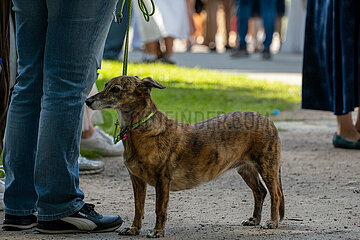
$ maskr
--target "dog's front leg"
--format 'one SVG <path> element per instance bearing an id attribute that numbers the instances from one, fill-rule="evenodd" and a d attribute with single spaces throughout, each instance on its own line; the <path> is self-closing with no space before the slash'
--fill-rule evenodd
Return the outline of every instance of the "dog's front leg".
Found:
<path id="1" fill-rule="evenodd" d="M 142 224 L 142 220 L 144 215 L 144 209 L 146 193 L 146 183 L 141 179 L 133 175 L 129 172 L 130 174 L 134 192 L 135 210 L 135 214 L 133 222 L 131 227 L 123 229 L 120 233 L 122 235 L 139 235 Z"/>
<path id="2" fill-rule="evenodd" d="M 162 237 L 164 236 L 166 219 L 167 217 L 167 209 L 169 198 L 170 183 L 170 179 L 167 177 L 163 175 L 159 176 L 159 177 L 155 187 L 156 191 L 156 224 L 154 229 L 148 233 L 147 237 L 152 238 L 157 238 Z"/>

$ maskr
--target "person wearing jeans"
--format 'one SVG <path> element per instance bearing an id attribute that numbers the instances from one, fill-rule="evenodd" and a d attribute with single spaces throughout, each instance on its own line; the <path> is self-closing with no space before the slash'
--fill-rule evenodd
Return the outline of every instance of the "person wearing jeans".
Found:
<path id="1" fill-rule="evenodd" d="M 260 11 L 263 21 L 265 32 L 265 39 L 263 43 L 264 47 L 263 54 L 263 59 L 271 59 L 270 50 L 270 46 L 272 42 L 273 33 L 274 33 L 275 22 L 277 15 L 277 10 L 276 6 L 277 0 L 259 0 L 260 6 Z M 239 44 L 238 51 L 231 56 L 236 57 L 247 56 L 248 54 L 246 47 L 246 43 L 245 38 L 248 31 L 248 21 L 252 14 L 252 10 L 254 1 L 252 0 L 237 0 L 238 5 L 237 16 L 238 20 L 237 22 L 238 26 Z"/>
<path id="2" fill-rule="evenodd" d="M 95 231 L 109 231 L 118 228 L 122 222 L 120 216 L 103 216 L 95 212 L 93 205 L 84 202 L 84 195 L 79 186 L 79 177 L 78 162 L 84 102 L 97 78 L 102 56 L 102 52 L 117 0 L 36 0 L 32 1 L 20 0 L 13 0 L 16 23 L 16 38 L 18 50 L 18 74 L 8 111 L 3 160 L 6 175 L 4 200 L 5 206 L 5 219 L 2 228 L 6 230 L 32 228 L 38 220 L 38 231 L 45 233 L 56 233 L 76 231 L 90 232 Z M 92 224 L 76 224 L 83 221 Z M 37 217 L 33 214 L 37 211 Z"/>

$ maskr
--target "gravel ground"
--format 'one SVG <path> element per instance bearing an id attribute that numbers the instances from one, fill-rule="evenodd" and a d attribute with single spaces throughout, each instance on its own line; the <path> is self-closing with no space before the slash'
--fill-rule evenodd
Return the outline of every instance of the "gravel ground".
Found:
<path id="1" fill-rule="evenodd" d="M 171 193 L 169 205 L 165 239 L 320 239 L 360 239 L 360 150 L 334 149 L 331 143 L 332 135 L 336 127 L 335 119 L 330 113 L 298 110 L 283 112 L 274 118 L 279 129 L 282 142 L 282 179 L 286 205 L 285 218 L 276 230 L 266 230 L 259 227 L 243 227 L 240 222 L 250 216 L 253 208 L 253 199 L 251 191 L 235 171 L 230 171 L 216 180 L 191 190 Z M 133 216 L 133 194 L 130 180 L 126 169 L 121 158 L 104 158 L 106 169 L 102 174 L 81 176 L 81 186 L 86 195 L 87 202 L 94 203 L 99 212 L 107 214 L 120 214 L 125 222 L 122 227 L 130 226 Z M 146 200 L 144 224 L 140 236 L 134 237 L 126 237 L 120 236 L 115 233 L 90 234 L 42 235 L 32 231 L 14 232 L 0 232 L 0 239 L 18 239 L 22 240 L 41 239 L 129 239 L 146 238 L 146 232 L 154 226 L 155 218 L 154 208 L 155 204 L 155 193 L 153 188 L 149 186 Z M 270 199 L 267 195 L 263 211 L 263 224 L 269 217 Z M 4 213 L 0 211 L 0 219 Z"/>

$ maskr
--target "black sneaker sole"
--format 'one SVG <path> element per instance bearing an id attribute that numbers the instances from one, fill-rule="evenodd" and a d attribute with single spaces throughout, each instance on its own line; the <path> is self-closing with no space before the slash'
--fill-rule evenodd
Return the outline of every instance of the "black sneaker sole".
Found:
<path id="1" fill-rule="evenodd" d="M 79 170 L 79 175 L 90 175 L 102 172 L 103 170 L 104 172 L 104 166 L 103 168 L 90 170 Z"/>
<path id="2" fill-rule="evenodd" d="M 50 234 L 74 233 L 93 233 L 110 232 L 115 230 L 121 226 L 123 222 L 121 218 L 114 222 L 108 225 L 107 227 L 99 229 L 95 223 L 90 220 L 83 218 L 69 217 L 69 219 L 64 218 L 60 220 L 53 221 L 47 222 L 40 222 L 35 230 L 39 232 L 39 233 Z"/>
<path id="3" fill-rule="evenodd" d="M 99 230 L 63 230 L 51 230 L 38 228 L 34 229 L 40 233 L 45 234 L 58 234 L 75 233 L 97 233 L 110 232 L 114 231 L 120 227 L 122 225 L 120 224 L 119 226 L 115 226 L 110 228 Z"/>
<path id="4" fill-rule="evenodd" d="M 2 229 L 5 231 L 17 231 L 28 230 L 33 228 L 37 226 L 37 223 L 30 223 L 32 224 L 25 225 L 9 224 L 3 224 Z"/>

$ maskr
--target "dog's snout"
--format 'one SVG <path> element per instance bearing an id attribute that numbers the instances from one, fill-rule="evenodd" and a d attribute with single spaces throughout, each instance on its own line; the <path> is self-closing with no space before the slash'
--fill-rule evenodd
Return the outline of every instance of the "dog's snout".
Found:
<path id="1" fill-rule="evenodd" d="M 88 98 L 88 100 L 87 98 L 85 102 L 88 107 L 90 107 L 94 101 L 93 98 Z"/>

